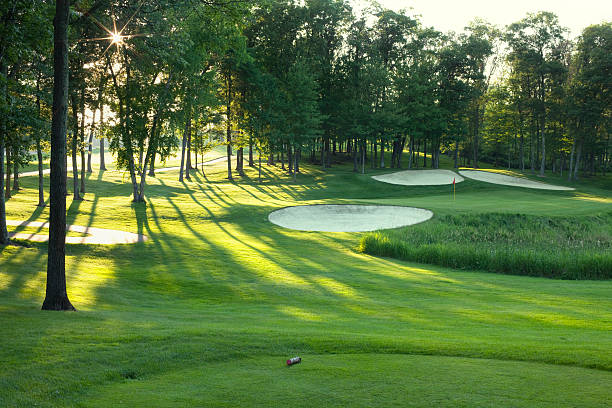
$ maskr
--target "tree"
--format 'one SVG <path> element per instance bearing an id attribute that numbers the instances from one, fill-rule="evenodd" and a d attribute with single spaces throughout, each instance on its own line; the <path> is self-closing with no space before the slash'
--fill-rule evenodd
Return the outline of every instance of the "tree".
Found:
<path id="1" fill-rule="evenodd" d="M 54 21 L 54 78 L 51 153 L 49 240 L 48 249 L 46 295 L 42 306 L 42 310 L 75 310 L 68 298 L 66 287 L 65 266 L 66 205 L 65 193 L 66 189 L 66 171 L 64 158 L 66 153 L 66 135 L 68 84 L 68 22 L 70 10 L 70 2 L 66 0 L 56 0 L 56 13 Z"/>
<path id="2" fill-rule="evenodd" d="M 555 53 L 561 43 L 563 34 L 566 30 L 559 25 L 557 16 L 548 12 L 540 12 L 536 14 L 530 14 L 522 20 L 509 26 L 506 35 L 506 39 L 511 49 L 508 59 L 514 69 L 525 73 L 533 78 L 532 107 L 533 120 L 538 124 L 535 129 L 541 141 L 541 155 L 540 176 L 544 176 L 546 160 L 546 129 L 548 94 L 547 89 L 551 73 L 562 68 Z"/>

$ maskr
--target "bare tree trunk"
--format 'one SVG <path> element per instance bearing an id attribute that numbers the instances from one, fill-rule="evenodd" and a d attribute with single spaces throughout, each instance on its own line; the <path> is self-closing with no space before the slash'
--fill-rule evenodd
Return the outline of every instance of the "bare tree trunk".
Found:
<path id="1" fill-rule="evenodd" d="M 353 166 L 353 172 L 357 173 L 358 171 L 358 161 L 357 150 L 356 145 L 357 147 L 357 142 L 355 139 L 355 144 L 353 148 L 352 147 Z"/>
<path id="2" fill-rule="evenodd" d="M 253 154 L 253 142 L 252 135 L 250 135 L 249 138 L 249 167 L 254 167 Z"/>
<path id="3" fill-rule="evenodd" d="M 292 162 L 290 158 L 289 164 L 290 162 L 289 166 L 293 175 L 293 181 L 296 182 L 297 174 L 296 167 L 297 169 L 297 153 L 295 149 L 292 150 L 294 150 L 292 156 L 293 161 Z M 290 151 L 290 154 L 292 149 L 290 145 L 289 149 L 289 153 Z"/>
<path id="4" fill-rule="evenodd" d="M 50 221 L 47 270 L 46 295 L 42 306 L 42 310 L 76 310 L 67 297 L 65 270 L 66 200 L 66 169 L 64 165 L 64 158 L 66 154 L 66 132 L 68 85 L 68 44 L 67 33 L 70 4 L 69 0 L 56 0 L 56 13 L 54 21 L 54 81 L 52 119 L 51 146 L 50 203 Z"/>
<path id="5" fill-rule="evenodd" d="M 18 166 L 19 158 L 19 148 L 17 147 L 16 146 L 14 152 L 13 157 L 14 155 L 13 164 L 13 185 L 12 190 L 16 192 L 20 190 L 19 181 L 19 164 Z"/>
<path id="6" fill-rule="evenodd" d="M 3 193 L 4 189 L 4 167 L 6 140 L 6 118 L 4 115 L 0 115 L 0 245 L 6 245 L 9 241 L 6 219 L 6 211 L 5 198 Z M 0 98 L 3 98 L 6 102 L 7 96 L 7 87 L 5 81 L 0 81 Z M 0 73 L 5 79 L 7 75 L 7 68 L 3 61 L 0 57 Z"/>
<path id="7" fill-rule="evenodd" d="M 73 123 L 74 126 L 72 134 L 72 147 L 71 151 L 72 159 L 72 166 L 73 188 L 73 200 L 78 201 L 82 199 L 79 190 L 79 176 L 77 164 L 78 121 L 77 104 L 76 98 L 73 93 L 71 96 L 72 103 Z"/>
<path id="8" fill-rule="evenodd" d="M 88 143 L 87 165 L 87 173 L 91 173 L 93 172 L 92 167 L 92 153 L 93 145 L 93 133 L 94 133 L 93 129 L 94 123 L 92 123 L 92 128 L 90 132 Z"/>
<path id="9" fill-rule="evenodd" d="M 7 144 L 6 149 L 6 183 L 4 195 L 5 199 L 7 200 L 11 198 L 10 181 L 11 183 L 11 148 Z"/>
<path id="10" fill-rule="evenodd" d="M 80 138 L 81 166 L 81 184 L 80 189 L 82 194 L 86 194 L 85 183 L 85 168 L 86 164 L 85 149 L 85 91 L 84 86 L 81 91 L 81 115 Z"/>
<path id="11" fill-rule="evenodd" d="M 183 175 L 184 169 L 186 148 L 187 142 L 187 135 L 190 122 L 190 118 L 187 119 L 185 123 L 185 128 L 183 134 L 182 140 L 181 161 L 180 169 L 179 174 L 179 182 L 183 182 Z"/>
<path id="12" fill-rule="evenodd" d="M 45 207 L 44 193 L 44 189 L 43 162 L 43 157 L 42 153 L 40 139 L 40 135 L 37 138 L 37 148 L 38 170 L 38 181 L 39 179 L 38 186 L 39 198 L 38 207 Z"/>
<path id="13" fill-rule="evenodd" d="M 385 148 L 385 144 L 381 139 L 380 150 L 380 168 L 385 168 L 385 162 L 384 158 Z"/>
<path id="14" fill-rule="evenodd" d="M 413 154 L 414 148 L 414 138 L 411 134 L 409 141 L 409 158 L 408 169 L 412 169 Z"/>
<path id="15" fill-rule="evenodd" d="M 540 175 L 542 178 L 545 174 L 545 163 L 546 157 L 545 140 L 544 123 L 542 119 L 541 139 L 542 141 L 542 154 L 540 171 Z"/>
<path id="16" fill-rule="evenodd" d="M 105 140 L 104 136 L 99 138 L 100 142 L 100 171 L 105 171 L 107 170 L 105 164 Z M 103 126 L 104 124 L 104 107 L 102 104 L 100 107 L 100 113 L 99 126 Z"/>
<path id="17" fill-rule="evenodd" d="M 582 142 L 581 140 L 578 144 L 576 158 L 575 165 L 573 173 L 573 179 L 578 181 L 578 177 L 580 162 L 582 150 Z M 570 171 L 571 173 L 571 168 Z"/>
<path id="18" fill-rule="evenodd" d="M 454 159 L 454 168 L 457 169 L 458 167 L 458 153 L 459 143 L 457 139 L 455 142 Z"/>
<path id="19" fill-rule="evenodd" d="M 232 80 L 231 75 L 229 72 L 226 77 L 227 93 L 226 116 L 227 126 L 226 130 L 227 154 L 227 158 L 228 180 L 233 182 L 231 163 L 231 156 L 232 152 L 231 141 L 231 118 L 232 86 Z"/>
<path id="20" fill-rule="evenodd" d="M 365 174 L 365 168 L 366 148 L 366 142 L 364 139 L 361 143 L 360 148 L 361 160 L 362 174 Z"/>
<path id="21" fill-rule="evenodd" d="M 189 175 L 190 170 L 193 170 L 191 158 L 192 152 L 192 136 L 191 125 L 190 123 L 187 141 L 187 146 L 186 167 L 186 173 L 187 177 L 185 177 L 189 180 L 190 179 Z"/>

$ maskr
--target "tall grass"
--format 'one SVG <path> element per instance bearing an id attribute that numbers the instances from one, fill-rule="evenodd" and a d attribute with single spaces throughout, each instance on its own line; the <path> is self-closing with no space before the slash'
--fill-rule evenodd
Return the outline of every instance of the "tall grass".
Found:
<path id="1" fill-rule="evenodd" d="M 369 254 L 463 269 L 472 269 L 498 273 L 566 279 L 612 279 L 612 213 L 590 217 L 548 217 L 492 213 L 494 214 L 467 214 L 442 216 L 424 224 L 393 230 L 365 234 L 360 243 L 360 250 Z"/>

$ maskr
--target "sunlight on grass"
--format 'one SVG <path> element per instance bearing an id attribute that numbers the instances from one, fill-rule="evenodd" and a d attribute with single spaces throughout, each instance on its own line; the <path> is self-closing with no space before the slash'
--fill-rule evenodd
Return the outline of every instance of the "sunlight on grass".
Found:
<path id="1" fill-rule="evenodd" d="M 301 320 L 315 322 L 320 322 L 324 320 L 321 315 L 311 312 L 307 311 L 304 309 L 293 306 L 286 305 L 284 306 L 277 306 L 277 310 L 284 314 Z"/>
<path id="2" fill-rule="evenodd" d="M 612 198 L 608 197 L 603 197 L 590 194 L 582 193 L 577 193 L 576 192 L 575 197 L 573 197 L 569 199 L 578 200 L 588 201 L 606 204 L 612 204 Z"/>
<path id="3" fill-rule="evenodd" d="M 311 279 L 320 286 L 326 290 L 336 295 L 351 299 L 357 299 L 362 298 L 355 289 L 332 278 L 318 275 L 311 278 Z"/>
<path id="4" fill-rule="evenodd" d="M 471 167 L 459 167 L 459 170 L 472 170 L 486 172 L 501 174 L 516 177 L 523 178 L 527 178 L 523 174 L 517 171 L 510 170 L 504 169 L 494 169 L 488 168 L 484 169 L 478 168 L 480 169 L 475 169 Z"/>

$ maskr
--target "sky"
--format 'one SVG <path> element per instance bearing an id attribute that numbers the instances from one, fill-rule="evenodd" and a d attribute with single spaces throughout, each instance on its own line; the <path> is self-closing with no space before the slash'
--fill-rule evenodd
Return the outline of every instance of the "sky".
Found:
<path id="1" fill-rule="evenodd" d="M 432 26 L 436 29 L 443 32 L 451 31 L 460 32 L 475 17 L 480 17 L 491 23 L 502 27 L 524 18 L 528 12 L 551 11 L 559 17 L 560 24 L 570 29 L 570 37 L 577 37 L 586 26 L 612 20 L 612 1 L 592 0 L 501 0 L 460 0 L 456 1 L 426 0 L 377 0 L 382 6 L 397 11 L 401 9 L 413 9 L 408 11 L 409 15 L 420 14 L 422 23 L 426 26 Z M 354 4 L 362 3 L 364 0 L 350 0 Z"/>

